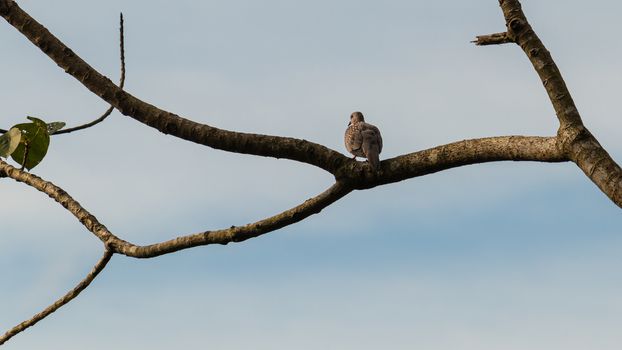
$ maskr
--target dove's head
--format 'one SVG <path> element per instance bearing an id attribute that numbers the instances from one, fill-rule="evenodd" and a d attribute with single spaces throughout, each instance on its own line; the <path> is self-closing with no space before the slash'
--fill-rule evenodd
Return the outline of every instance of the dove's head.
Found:
<path id="1" fill-rule="evenodd" d="M 360 122 L 364 122 L 364 117 L 362 113 L 358 111 L 351 113 L 350 121 L 349 125 L 355 124 Z"/>

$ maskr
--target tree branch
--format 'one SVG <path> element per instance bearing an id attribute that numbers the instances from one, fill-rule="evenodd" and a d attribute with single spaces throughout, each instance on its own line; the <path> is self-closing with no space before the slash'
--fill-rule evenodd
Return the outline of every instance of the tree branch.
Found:
<path id="1" fill-rule="evenodd" d="M 22 182 L 46 194 L 67 209 L 91 232 L 103 242 L 114 252 L 137 258 L 148 258 L 198 246 L 239 242 L 268 233 L 300 221 L 320 211 L 349 193 L 354 189 L 364 189 L 399 181 L 465 165 L 506 160 L 525 161 L 560 162 L 567 160 L 557 147 L 554 137 L 505 136 L 461 141 L 398 157 L 381 162 L 381 171 L 377 174 L 368 171 L 367 167 L 359 162 L 351 162 L 335 184 L 321 194 L 277 215 L 249 224 L 242 226 L 181 236 L 171 240 L 145 246 L 136 245 L 123 240 L 112 233 L 65 191 L 52 183 L 44 180 L 37 176 L 13 167 L 0 159 L 0 175 L 4 174 L 17 181 Z"/>
<path id="2" fill-rule="evenodd" d="M 295 207 L 276 215 L 254 223 L 238 227 L 233 226 L 227 229 L 210 231 L 178 237 L 172 240 L 145 246 L 140 246 L 124 241 L 112 233 L 89 212 L 66 192 L 52 183 L 32 174 L 13 167 L 0 159 L 0 176 L 5 175 L 15 180 L 26 184 L 46 194 L 60 204 L 76 217 L 87 229 L 103 242 L 111 251 L 138 258 L 147 258 L 202 245 L 219 244 L 227 244 L 231 242 L 240 242 L 281 228 L 300 221 L 313 214 L 319 213 L 323 209 L 349 193 L 353 189 L 342 183 L 338 182 L 322 193 L 310 199 Z"/>
<path id="3" fill-rule="evenodd" d="M 257 222 L 239 227 L 232 226 L 231 228 L 214 231 L 206 231 L 201 233 L 178 237 L 172 240 L 147 246 L 140 246 L 124 241 L 112 233 L 78 202 L 60 187 L 35 175 L 14 167 L 0 159 L 0 177 L 6 176 L 30 186 L 46 194 L 60 204 L 76 217 L 86 228 L 109 247 L 111 251 L 133 257 L 144 258 L 156 256 L 201 245 L 218 244 L 226 244 L 232 242 L 238 242 L 270 232 L 300 221 L 313 214 L 319 213 L 323 209 L 352 191 L 351 187 L 338 182 L 322 193 L 293 208 L 276 215 Z"/>
<path id="4" fill-rule="evenodd" d="M 518 0 L 499 0 L 500 5 L 506 21 L 507 34 L 510 39 L 520 46 L 527 56 L 538 74 L 543 84 L 556 113 L 562 127 L 570 125 L 582 125 L 581 118 L 568 89 L 562 77 L 560 72 L 551 55 L 529 24 Z"/>
<path id="5" fill-rule="evenodd" d="M 51 314 L 78 296 L 83 290 L 87 288 L 90 284 L 105 267 L 114 253 L 110 250 L 106 249 L 102 257 L 84 279 L 78 283 L 75 287 L 62 297 L 42 311 L 31 318 L 17 325 L 5 333 L 4 335 L 0 336 L 0 345 L 2 345 L 13 337 Z"/>
<path id="6" fill-rule="evenodd" d="M 383 161 L 383 175 L 376 181 L 377 185 L 386 184 L 462 166 L 466 165 L 499 161 L 526 161 L 549 162 L 564 162 L 569 160 L 557 146 L 556 137 L 518 136 L 503 136 L 478 139 L 464 140 L 404 155 Z"/>
<path id="7" fill-rule="evenodd" d="M 112 246 L 115 251 L 128 256 L 138 258 L 150 258 L 193 247 L 215 244 L 225 245 L 232 242 L 241 242 L 285 227 L 303 220 L 311 215 L 316 214 L 352 191 L 347 185 L 337 182 L 325 191 L 295 207 L 273 216 L 253 223 L 238 227 L 232 226 L 227 229 L 208 231 L 180 237 L 159 243 L 144 246 L 140 246 L 121 241 L 119 245 L 112 241 Z"/>
<path id="8" fill-rule="evenodd" d="M 519 136 L 501 136 L 487 138 L 464 140 L 419 151 L 385 160 L 381 162 L 381 171 L 377 173 L 371 172 L 359 162 L 353 162 L 340 169 L 336 176 L 340 180 L 356 189 L 365 189 L 400 181 L 466 165 L 498 161 L 528 161 L 551 162 L 563 162 L 569 160 L 559 148 L 555 137 Z"/>
<path id="9" fill-rule="evenodd" d="M 304 140 L 292 138 L 230 131 L 195 122 L 149 104 L 122 90 L 109 79 L 96 71 L 44 27 L 24 11 L 13 0 L 0 0 L 0 15 L 51 58 L 54 62 L 79 81 L 88 89 L 113 106 L 123 114 L 160 131 L 183 139 L 225 151 L 293 160 L 313 165 L 334 174 L 339 167 L 350 159 L 336 151 L 321 145 Z"/>
<path id="10" fill-rule="evenodd" d="M 530 25 L 518 0 L 498 0 L 506 21 L 507 37 L 520 46 L 529 59 L 540 78 L 554 108 L 560 124 L 557 141 L 559 149 L 563 151 L 567 158 L 571 160 L 618 206 L 622 208 L 622 170 L 584 125 L 577 108 L 559 70 L 550 53 L 543 44 Z"/>

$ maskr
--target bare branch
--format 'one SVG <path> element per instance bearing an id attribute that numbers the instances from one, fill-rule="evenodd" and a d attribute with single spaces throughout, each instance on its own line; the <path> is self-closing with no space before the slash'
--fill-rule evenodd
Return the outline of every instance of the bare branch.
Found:
<path id="1" fill-rule="evenodd" d="M 559 70 L 550 53 L 543 44 L 530 25 L 518 0 L 499 0 L 506 22 L 508 38 L 519 45 L 526 54 L 540 78 L 544 87 L 555 110 L 560 123 L 557 140 L 559 149 L 565 153 L 567 158 L 575 162 L 584 173 L 618 206 L 622 208 L 622 170 L 584 125 L 577 108 Z"/>
<path id="2" fill-rule="evenodd" d="M 150 258 L 193 247 L 215 244 L 225 245 L 232 242 L 241 242 L 279 229 L 301 221 L 313 214 L 317 214 L 323 209 L 350 193 L 353 189 L 338 181 L 325 191 L 295 207 L 273 216 L 257 222 L 238 227 L 234 226 L 227 229 L 208 231 L 176 238 L 165 242 L 144 246 L 139 246 L 123 242 L 119 244 L 112 242 L 111 246 L 119 253 L 136 258 Z"/>
<path id="3" fill-rule="evenodd" d="M 622 208 L 622 170 L 618 164 L 613 160 L 606 150 L 602 147 L 594 136 L 584 127 L 577 127 L 564 132 L 565 140 L 564 145 L 569 155 L 569 157 L 585 174 L 589 178 L 617 205 Z M 565 134 L 569 131 L 573 133 Z"/>
<path id="4" fill-rule="evenodd" d="M 569 160 L 557 146 L 556 137 L 502 136 L 478 139 L 464 140 L 404 155 L 383 161 L 383 175 L 377 180 L 377 184 L 386 184 L 433 173 L 465 165 L 499 161 L 526 161 L 549 162 L 564 162 Z"/>
<path id="5" fill-rule="evenodd" d="M 506 21 L 507 33 L 508 37 L 518 44 L 528 57 L 534 68 L 538 74 L 545 88 L 562 127 L 569 125 L 583 125 L 577 109 L 558 68 L 553 59 L 550 53 L 543 44 L 530 25 L 522 10 L 519 0 L 499 0 Z"/>
<path id="6" fill-rule="evenodd" d="M 193 247 L 214 244 L 225 244 L 247 240 L 298 222 L 320 211 L 349 193 L 354 189 L 362 189 L 395 182 L 465 165 L 504 160 L 525 161 L 560 162 L 567 160 L 557 147 L 554 137 L 505 136 L 461 141 L 401 156 L 381 162 L 381 171 L 377 174 L 368 171 L 367 164 L 352 161 L 344 169 L 338 181 L 323 193 L 279 214 L 254 223 L 242 226 L 181 236 L 171 240 L 146 246 L 135 245 L 119 238 L 112 233 L 67 193 L 59 187 L 32 174 L 18 170 L 0 159 L 0 173 L 33 187 L 49 196 L 62 205 L 76 217 L 86 228 L 109 246 L 114 252 L 137 258 L 149 258 Z"/>
<path id="7" fill-rule="evenodd" d="M 339 167 L 350 159 L 336 151 L 321 145 L 304 140 L 292 138 L 230 131 L 195 122 L 149 104 L 122 90 L 109 79 L 95 70 L 52 34 L 11 0 L 0 0 L 0 15 L 51 58 L 54 62 L 79 81 L 88 89 L 126 115 L 160 131 L 183 139 L 225 151 L 293 160 L 313 165 L 334 174 Z"/>
<path id="8" fill-rule="evenodd" d="M 120 239 L 112 233 L 64 190 L 50 182 L 30 173 L 17 169 L 0 159 L 0 176 L 5 175 L 15 180 L 26 184 L 46 194 L 60 204 L 76 217 L 85 227 L 104 243 L 114 252 L 137 258 L 147 258 L 202 245 L 217 244 L 226 244 L 232 242 L 240 242 L 281 228 L 300 221 L 320 211 L 352 191 L 351 187 L 338 182 L 322 193 L 293 208 L 276 215 L 257 222 L 239 227 L 233 226 L 227 229 L 205 232 L 183 236 L 164 242 L 146 246 L 138 246 Z"/>
<path id="9" fill-rule="evenodd" d="M 120 67 L 121 72 L 120 75 L 119 88 L 123 90 L 126 75 L 125 60 L 124 37 L 124 22 L 123 15 L 121 12 L 120 17 L 119 39 L 120 53 Z M 60 130 L 54 133 L 53 135 L 57 135 L 70 133 L 76 131 L 85 129 L 93 126 L 98 124 L 103 121 L 111 114 L 114 109 L 114 106 L 110 106 L 100 117 L 89 123 L 74 127 Z"/>
<path id="10" fill-rule="evenodd" d="M 364 189 L 400 181 L 466 165 L 498 161 L 527 161 L 550 162 L 564 162 L 569 160 L 565 154 L 559 149 L 556 137 L 521 136 L 501 136 L 487 138 L 464 140 L 419 151 L 385 160 L 381 162 L 381 171 L 377 173 L 369 172 L 366 168 L 355 163 L 344 166 L 336 175 L 337 179 L 346 183 L 357 189 Z"/>
<path id="11" fill-rule="evenodd" d="M 514 41 L 508 36 L 507 32 L 503 32 L 499 33 L 495 33 L 493 34 L 476 36 L 476 39 L 471 42 L 479 46 L 494 45 L 510 43 Z"/>
<path id="12" fill-rule="evenodd" d="M 34 325 L 38 322 L 51 314 L 78 296 L 83 290 L 87 288 L 90 284 L 105 267 L 114 253 L 110 250 L 106 249 L 102 257 L 85 278 L 81 281 L 71 290 L 69 292 L 42 311 L 31 318 L 17 325 L 5 333 L 4 335 L 0 336 L 0 346 L 16 335 L 28 328 Z"/>

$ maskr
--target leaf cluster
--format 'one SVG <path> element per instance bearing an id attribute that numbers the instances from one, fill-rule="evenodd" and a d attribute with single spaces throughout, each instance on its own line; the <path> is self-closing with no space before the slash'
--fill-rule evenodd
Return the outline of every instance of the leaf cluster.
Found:
<path id="1" fill-rule="evenodd" d="M 49 147 L 50 141 L 50 136 L 61 129 L 65 126 L 65 122 L 55 122 L 47 123 L 40 119 L 34 117 L 28 116 L 29 123 L 22 123 L 15 125 L 2 135 L 0 135 L 0 157 L 8 158 L 9 156 L 24 168 L 30 170 L 39 164 L 45 156 Z"/>

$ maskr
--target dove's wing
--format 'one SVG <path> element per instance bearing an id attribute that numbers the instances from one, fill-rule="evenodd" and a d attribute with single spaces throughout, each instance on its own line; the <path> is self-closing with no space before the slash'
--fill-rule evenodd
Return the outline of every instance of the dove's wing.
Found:
<path id="1" fill-rule="evenodd" d="M 351 125 L 346 129 L 345 138 L 345 144 L 346 148 L 350 153 L 355 154 L 358 150 L 359 154 L 363 143 L 363 137 L 361 133 L 359 128 L 355 125 Z"/>

